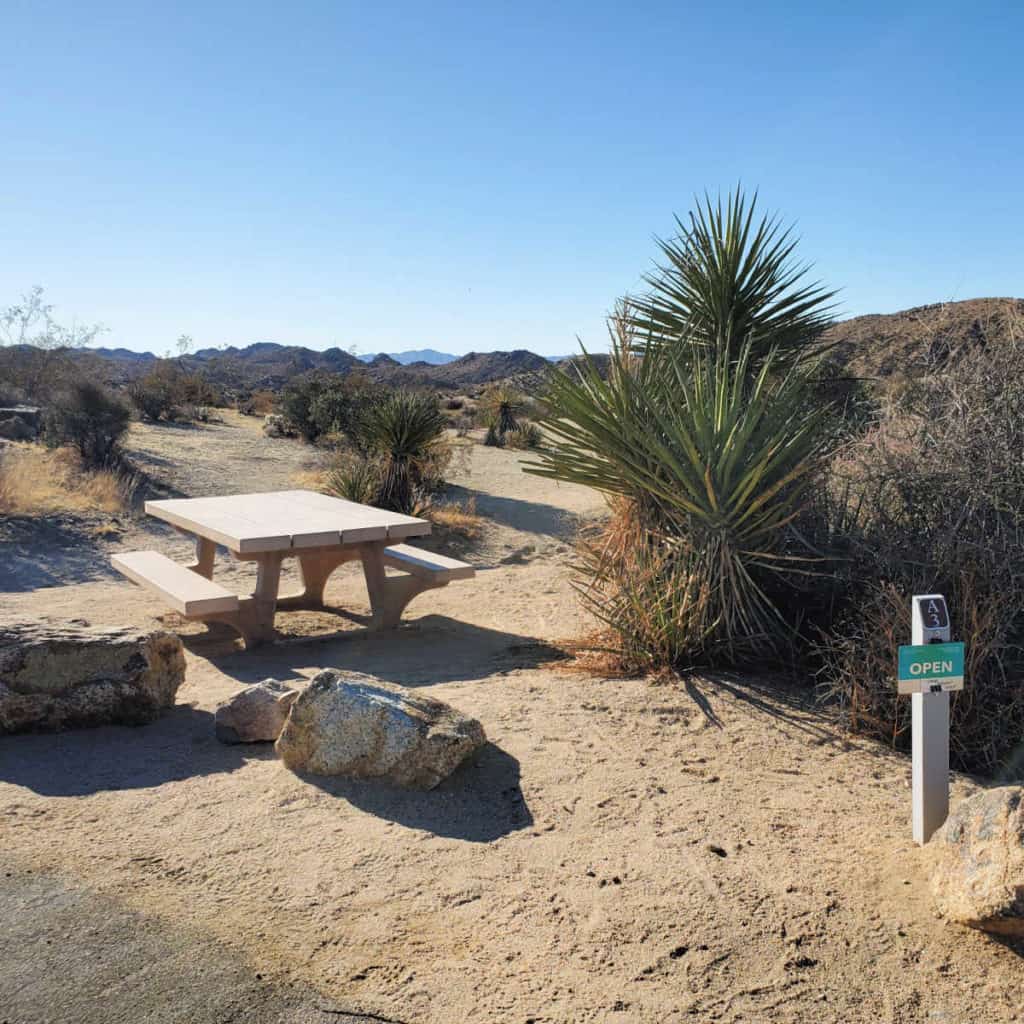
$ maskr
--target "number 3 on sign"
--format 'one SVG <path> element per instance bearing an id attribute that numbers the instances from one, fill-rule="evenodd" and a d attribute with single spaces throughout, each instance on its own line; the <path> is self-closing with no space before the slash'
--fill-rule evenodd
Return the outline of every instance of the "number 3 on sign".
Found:
<path id="1" fill-rule="evenodd" d="M 949 626 L 948 615 L 945 603 L 930 599 L 922 610 L 927 628 L 934 629 L 945 629 Z"/>

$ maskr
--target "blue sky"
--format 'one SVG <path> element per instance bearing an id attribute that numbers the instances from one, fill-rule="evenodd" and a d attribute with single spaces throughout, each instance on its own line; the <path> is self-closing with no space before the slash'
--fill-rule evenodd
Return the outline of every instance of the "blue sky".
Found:
<path id="1" fill-rule="evenodd" d="M 336 344 L 366 352 L 431 347 L 459 353 L 523 347 L 549 355 L 604 344 L 604 317 L 618 295 L 637 290 L 656 253 L 652 236 L 667 233 L 698 191 L 758 186 L 764 206 L 797 223 L 803 256 L 840 296 L 847 315 L 985 295 L 1024 295 L 1024 75 L 1020 53 L 1024 14 L 1018 4 L 858 4 L 514 3 L 19 3 L 0 3 L 0 308 L 40 283 L 62 319 L 105 322 L 104 344 L 165 351 L 185 332 L 201 346 L 271 340 L 320 348 Z"/>

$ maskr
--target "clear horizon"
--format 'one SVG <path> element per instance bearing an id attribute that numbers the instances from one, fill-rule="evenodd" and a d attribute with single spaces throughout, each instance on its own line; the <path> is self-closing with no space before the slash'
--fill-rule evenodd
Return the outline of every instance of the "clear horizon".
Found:
<path id="1" fill-rule="evenodd" d="M 606 4 L 465 9 L 451 5 L 368 7 L 312 1 L 287 12 L 272 4 L 184 4 L 162 9 L 110 3 L 38 5 L 14 2 L 0 16 L 8 40 L 5 99 L 0 105 L 5 244 L 0 250 L 0 309 L 39 284 L 61 322 L 104 322 L 98 345 L 164 353 L 185 333 L 197 348 L 265 342 L 375 353 L 430 348 L 454 354 L 523 348 L 548 356 L 607 346 L 603 319 L 621 294 L 638 291 L 658 252 L 652 238 L 669 234 L 697 193 L 759 188 L 762 208 L 797 226 L 800 256 L 839 295 L 840 317 L 886 313 L 929 303 L 1024 293 L 1024 140 L 1015 129 L 1024 78 L 1017 53 L 1024 12 L 1001 5 L 868 4 L 838 13 L 797 2 L 725 16 L 711 6 L 650 3 L 629 10 Z"/>

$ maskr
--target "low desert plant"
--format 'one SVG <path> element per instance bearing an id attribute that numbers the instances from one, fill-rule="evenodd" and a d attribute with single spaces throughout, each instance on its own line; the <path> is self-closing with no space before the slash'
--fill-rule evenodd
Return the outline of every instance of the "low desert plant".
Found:
<path id="1" fill-rule="evenodd" d="M 816 480 L 825 443 L 820 427 L 826 413 L 808 402 L 808 379 L 794 367 L 779 376 L 770 355 L 751 378 L 749 344 L 734 363 L 725 352 L 714 355 L 703 349 L 684 354 L 675 347 L 659 347 L 637 360 L 616 342 L 607 381 L 588 365 L 553 377 L 551 401 L 558 414 L 544 422 L 549 442 L 527 469 L 540 475 L 592 485 L 619 502 L 620 516 L 611 533 L 583 550 L 583 594 L 596 610 L 639 605 L 663 621 L 645 637 L 645 618 L 616 613 L 607 624 L 621 633 L 624 653 L 642 651 L 653 666 L 663 657 L 673 664 L 740 662 L 779 656 L 791 645 L 794 626 L 791 606 L 783 598 L 788 574 L 809 570 L 809 553 L 801 550 L 786 529 L 803 507 Z M 670 627 L 672 639 L 661 636 Z"/>
<path id="2" fill-rule="evenodd" d="M 507 432 L 504 438 L 505 445 L 510 448 L 524 450 L 530 450 L 539 448 L 543 441 L 543 434 L 540 428 L 534 423 L 521 421 L 515 430 Z"/>
<path id="3" fill-rule="evenodd" d="M 462 502 L 446 502 L 433 505 L 427 512 L 428 517 L 441 534 L 455 535 L 466 540 L 475 540 L 481 535 L 484 520 L 477 512 L 475 495 Z"/>
<path id="4" fill-rule="evenodd" d="M 128 427 L 130 411 L 118 398 L 99 385 L 86 381 L 72 385 L 60 395 L 47 410 L 43 423 L 43 438 L 50 447 L 70 445 L 78 451 L 84 464 L 89 467 L 110 466 L 116 462 L 121 439 Z"/>
<path id="5" fill-rule="evenodd" d="M 76 449 L 69 447 L 47 449 L 37 445 L 8 445 L 0 454 L 0 512 L 9 515 L 30 516 L 61 512 L 97 512 L 116 513 L 124 508 L 130 497 L 127 491 L 125 475 L 116 469 L 87 469 Z"/>
<path id="6" fill-rule="evenodd" d="M 523 395 L 507 384 L 493 384 L 485 391 L 478 410 L 490 432 L 492 428 L 500 444 L 504 443 L 505 435 L 517 429 L 525 400 Z"/>
<path id="7" fill-rule="evenodd" d="M 278 410 L 306 440 L 312 442 L 326 437 L 342 435 L 348 438 L 350 443 L 358 447 L 360 433 L 359 424 L 364 412 L 372 408 L 386 397 L 386 389 L 375 383 L 365 374 L 357 371 L 344 375 L 319 371 L 312 371 L 291 380 L 282 391 L 277 404 Z"/>
<path id="8" fill-rule="evenodd" d="M 499 430 L 496 422 L 492 420 L 487 425 L 483 443 L 485 446 L 494 447 L 504 447 L 505 441 L 505 437 Z"/>
<path id="9" fill-rule="evenodd" d="M 445 419 L 432 395 L 398 390 L 363 411 L 354 426 L 349 446 L 339 451 L 327 479 L 328 492 L 364 503 L 408 514 L 425 509 L 431 495 L 443 486 L 445 473 L 452 457 L 452 449 L 445 437 Z"/>

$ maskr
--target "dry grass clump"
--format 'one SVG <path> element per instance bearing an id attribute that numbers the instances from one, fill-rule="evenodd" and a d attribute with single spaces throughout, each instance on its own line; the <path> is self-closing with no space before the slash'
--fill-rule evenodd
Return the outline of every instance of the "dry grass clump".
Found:
<path id="1" fill-rule="evenodd" d="M 434 526 L 443 533 L 460 537 L 467 540 L 475 540 L 481 535 L 485 519 L 476 512 L 476 500 L 474 495 L 463 502 L 446 502 L 432 506 L 426 514 Z"/>
<path id="2" fill-rule="evenodd" d="M 59 512 L 99 512 L 114 513 L 122 511 L 126 503 L 126 495 L 121 477 L 111 469 L 87 470 L 83 468 L 81 457 L 74 449 L 67 447 L 50 450 L 27 444 L 6 446 L 0 455 L 0 510 L 6 514 L 28 516 Z"/>

